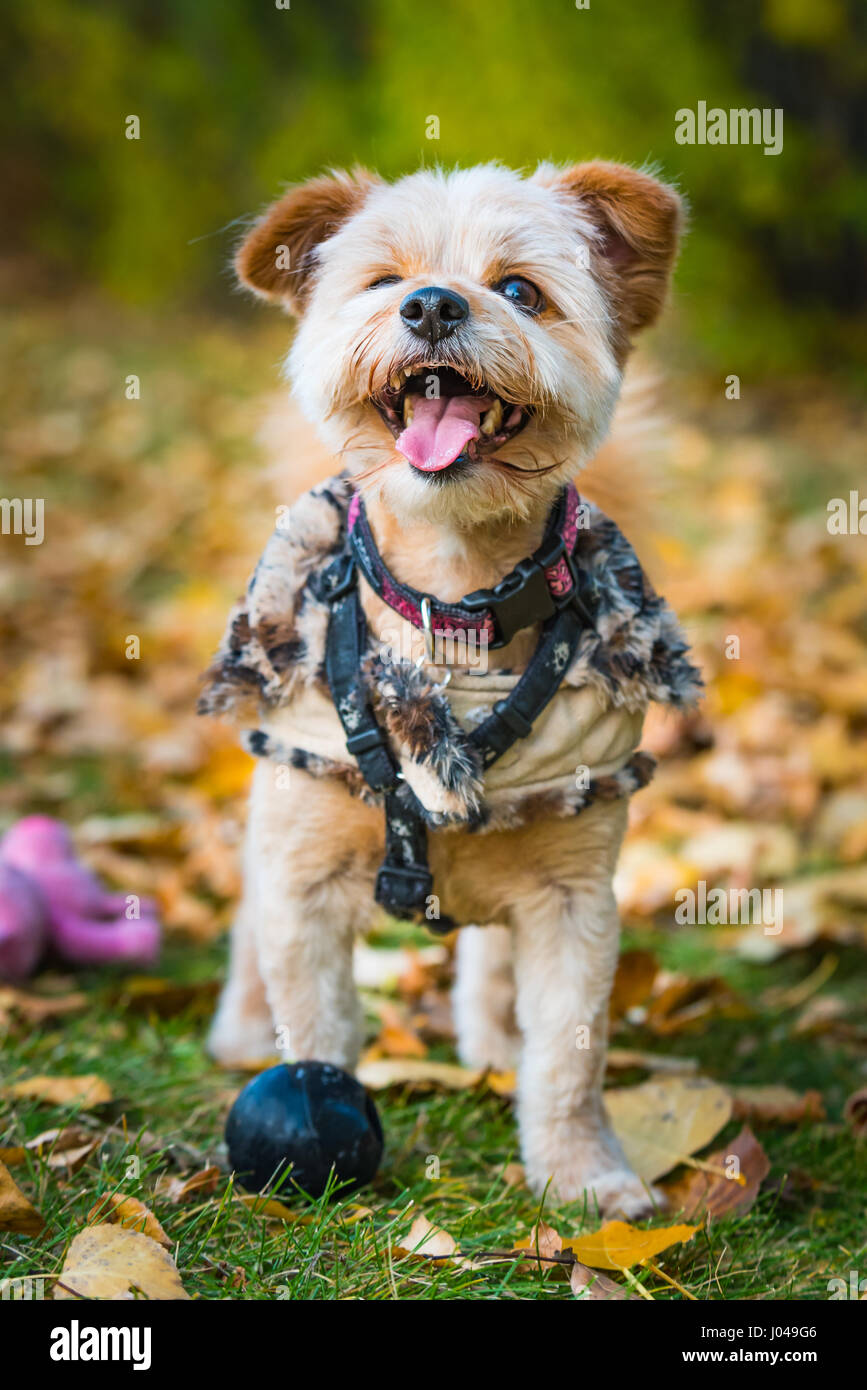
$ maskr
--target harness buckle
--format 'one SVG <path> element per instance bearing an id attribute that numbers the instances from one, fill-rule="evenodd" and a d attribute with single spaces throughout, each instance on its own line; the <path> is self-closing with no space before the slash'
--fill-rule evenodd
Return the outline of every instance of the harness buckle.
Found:
<path id="1" fill-rule="evenodd" d="M 490 644 L 494 648 L 506 646 L 520 630 L 552 616 L 558 608 L 550 592 L 543 568 L 535 556 L 522 559 L 512 572 L 492 589 L 480 589 L 464 597 L 461 605 L 475 613 L 490 610 L 494 620 L 495 638 Z"/>

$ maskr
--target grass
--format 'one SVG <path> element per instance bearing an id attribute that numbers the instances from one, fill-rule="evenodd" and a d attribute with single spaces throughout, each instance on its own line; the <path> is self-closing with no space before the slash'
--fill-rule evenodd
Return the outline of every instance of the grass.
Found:
<path id="1" fill-rule="evenodd" d="M 75 1119 L 106 1137 L 78 1174 L 64 1178 L 32 1154 L 13 1174 L 48 1222 L 40 1237 L 3 1234 L 4 1276 L 57 1276 L 68 1244 L 101 1194 L 118 1191 L 138 1197 L 153 1210 L 176 1245 L 174 1253 L 187 1291 L 196 1299 L 559 1299 L 571 1297 L 564 1274 L 519 1261 L 469 1269 L 401 1256 L 395 1249 L 418 1211 L 447 1230 L 467 1254 L 511 1249 L 541 1214 L 563 1234 L 596 1228 L 598 1215 L 578 1204 L 558 1208 L 507 1182 L 505 1167 L 519 1157 L 511 1105 L 488 1091 L 412 1094 L 400 1089 L 377 1096 L 386 1135 L 386 1154 L 375 1182 L 357 1196 L 315 1201 L 292 1195 L 293 1222 L 267 1219 L 242 1201 L 227 1171 L 214 1192 L 177 1205 L 155 1190 L 157 1177 L 225 1160 L 220 1147 L 225 1112 L 244 1077 L 219 1071 L 204 1053 L 205 1020 L 200 998 L 174 1018 L 128 1011 L 118 1005 L 120 977 L 96 976 L 82 980 L 89 997 L 87 1010 L 41 1030 L 20 1028 L 6 1041 L 5 1075 L 97 1073 L 111 1085 L 116 1100 L 90 1116 L 27 1102 L 7 1103 L 0 1122 L 4 1146 Z M 829 1120 L 757 1131 L 773 1165 L 754 1209 L 745 1215 L 721 1221 L 658 1258 L 659 1267 L 695 1299 L 824 1299 L 828 1281 L 864 1264 L 864 1232 L 859 1219 L 867 1196 L 867 1157 L 841 1119 L 842 1104 L 863 1073 L 864 1043 L 819 1037 L 809 1045 L 792 1043 L 791 1014 L 759 1004 L 768 986 L 792 986 L 819 964 L 823 951 L 791 953 L 772 966 L 748 964 L 715 950 L 706 933 L 640 933 L 633 944 L 653 945 L 665 967 L 720 972 L 756 1010 L 747 1019 L 713 1018 L 702 1031 L 652 1039 L 640 1028 L 618 1033 L 617 1044 L 697 1057 L 703 1073 L 725 1082 L 781 1083 L 822 1092 Z M 214 978 L 222 948 L 178 949 L 169 949 L 160 972 L 169 980 L 187 984 Z M 867 964 L 863 952 L 842 950 L 833 977 L 834 993 L 857 1004 L 867 981 Z M 634 1274 L 645 1295 L 666 1300 L 685 1296 L 648 1268 Z M 440 1177 L 425 1176 L 433 1155 L 439 1159 Z M 732 1122 L 714 1146 L 738 1130 Z M 446 1044 L 433 1055 L 452 1056 Z"/>

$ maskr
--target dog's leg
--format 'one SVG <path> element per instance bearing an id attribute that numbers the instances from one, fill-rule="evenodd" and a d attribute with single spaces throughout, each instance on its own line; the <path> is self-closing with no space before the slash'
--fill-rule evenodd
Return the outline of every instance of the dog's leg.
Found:
<path id="1" fill-rule="evenodd" d="M 350 1070 L 356 1065 L 362 1039 L 363 1017 L 353 980 L 352 951 L 355 931 L 366 923 L 372 901 L 370 875 L 362 870 L 365 808 L 353 804 L 344 789 L 300 772 L 293 775 L 291 789 L 278 786 L 273 767 L 265 765 L 255 775 L 250 817 L 255 858 L 258 905 L 257 930 L 259 961 L 279 1052 L 288 1060 L 313 1059 L 330 1062 Z M 363 823 L 360 835 L 353 834 L 358 818 Z"/>
<path id="2" fill-rule="evenodd" d="M 524 1036 L 519 1078 L 519 1118 L 525 1167 L 531 1187 L 540 1194 L 549 1180 L 561 1202 L 585 1198 L 607 1215 L 616 1212 L 630 1219 L 650 1213 L 656 1199 L 631 1170 L 605 1113 L 601 1092 L 605 1066 L 609 997 L 617 962 L 620 923 L 610 881 L 625 822 L 625 806 L 618 802 L 593 806 L 580 816 L 568 873 L 522 898 L 515 906 L 515 965 L 518 1021 Z"/>
<path id="3" fill-rule="evenodd" d="M 256 935 L 257 893 L 250 831 L 248 827 L 243 856 L 243 892 L 232 933 L 228 975 L 208 1037 L 207 1046 L 211 1055 L 223 1065 L 230 1066 L 267 1058 L 276 1052 L 276 1042 L 272 1020 L 259 967 Z"/>
<path id="4" fill-rule="evenodd" d="M 507 1070 L 514 1066 L 517 1058 L 519 1039 L 515 1016 L 515 988 L 512 961 L 512 932 L 503 926 L 471 927 L 461 929 L 458 937 L 456 963 L 457 975 L 452 998 L 459 1056 L 465 1065 L 475 1068 L 491 1067 L 496 1070 Z"/>

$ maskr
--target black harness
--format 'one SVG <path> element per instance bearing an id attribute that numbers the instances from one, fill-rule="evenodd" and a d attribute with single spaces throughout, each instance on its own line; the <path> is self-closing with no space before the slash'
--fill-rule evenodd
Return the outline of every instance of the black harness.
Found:
<path id="1" fill-rule="evenodd" d="M 326 649 L 326 677 L 346 738 L 346 746 L 371 789 L 384 796 L 386 824 L 385 858 L 377 874 L 374 899 L 394 917 L 425 923 L 433 932 L 448 933 L 456 924 L 436 912 L 427 853 L 427 828 L 422 807 L 401 773 L 375 715 L 362 677 L 362 662 L 368 650 L 368 630 L 358 587 L 359 568 L 377 593 L 410 592 L 390 575 L 378 553 L 362 507 L 349 533 L 345 549 L 324 573 L 324 595 L 331 604 Z M 504 647 L 519 630 L 542 621 L 541 636 L 529 664 L 509 695 L 495 704 L 489 716 L 467 735 L 484 768 L 488 768 L 519 740 L 530 735 L 534 723 L 554 697 L 573 658 L 583 629 L 593 625 L 594 589 L 576 563 L 573 548 L 565 550 L 561 532 L 568 490 L 564 488 L 549 518 L 542 544 L 492 589 L 477 591 L 452 606 L 419 594 L 418 599 L 447 615 L 491 613 L 495 635 L 488 646 Z M 567 563 L 571 585 L 562 597 L 552 595 L 544 573 L 562 559 Z"/>

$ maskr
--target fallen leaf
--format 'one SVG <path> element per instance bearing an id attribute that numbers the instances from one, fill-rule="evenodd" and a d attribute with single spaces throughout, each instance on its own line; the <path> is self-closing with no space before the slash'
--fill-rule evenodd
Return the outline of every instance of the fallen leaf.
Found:
<path id="1" fill-rule="evenodd" d="M 42 1217 L 18 1187 L 5 1164 L 0 1160 L 0 1229 L 28 1235 L 37 1235 L 43 1228 L 45 1223 Z"/>
<path id="2" fill-rule="evenodd" d="M 571 1268 L 570 1281 L 571 1290 L 576 1298 L 594 1301 L 641 1301 L 638 1295 L 632 1294 L 607 1276 L 577 1261 Z"/>
<path id="3" fill-rule="evenodd" d="M 707 1079 L 672 1076 L 651 1079 L 639 1085 L 606 1092 L 605 1101 L 613 1126 L 631 1165 L 639 1176 L 649 1182 L 664 1174 L 710 1142 L 731 1117 L 733 1104 L 730 1094 L 722 1087 Z"/>
<path id="4" fill-rule="evenodd" d="M 88 1222 L 100 1221 L 119 1224 L 124 1227 L 144 1234 L 168 1249 L 172 1249 L 173 1243 L 157 1219 L 146 1205 L 136 1198 L 117 1193 L 111 1193 L 104 1196 L 93 1206 L 88 1214 Z"/>
<path id="5" fill-rule="evenodd" d="M 290 1224 L 298 1222 L 306 1225 L 310 1219 L 301 1212 L 294 1211 L 276 1198 L 264 1198 L 259 1194 L 235 1193 L 235 1200 L 251 1209 L 256 1216 L 260 1215 L 270 1219 L 281 1220 Z"/>
<path id="6" fill-rule="evenodd" d="M 414 1220 L 408 1233 L 394 1249 L 395 1254 L 406 1257 L 424 1258 L 436 1265 L 451 1263 L 464 1268 L 474 1268 L 473 1261 L 459 1255 L 456 1242 L 444 1229 L 431 1223 L 423 1214 L 419 1214 Z"/>
<path id="7" fill-rule="evenodd" d="M 4 1088 L 2 1094 L 11 1099 L 30 1099 L 43 1103 L 57 1105 L 74 1105 L 78 1108 L 89 1109 L 109 1102 L 113 1099 L 109 1085 L 96 1075 L 57 1077 L 39 1075 L 22 1080 Z"/>
<path id="8" fill-rule="evenodd" d="M 397 1085 L 439 1087 L 449 1090 L 460 1090 L 472 1088 L 479 1083 L 485 1073 L 455 1064 L 431 1061 L 426 1059 L 400 1058 L 363 1060 L 356 1072 L 359 1081 L 368 1088 L 378 1090 Z"/>
<path id="9" fill-rule="evenodd" d="M 528 1237 L 515 1242 L 514 1250 L 526 1250 L 532 1259 L 537 1263 L 541 1265 L 562 1254 L 564 1249 L 563 1241 L 558 1232 L 543 1221 L 539 1221 L 532 1228 Z"/>
<path id="10" fill-rule="evenodd" d="M 676 976 L 651 1002 L 647 1009 L 645 1023 L 650 1030 L 662 1036 L 672 1035 L 703 1023 L 712 1016 L 743 1017 L 748 1011 L 724 980 L 718 977 L 694 979 Z"/>
<path id="11" fill-rule="evenodd" d="M 219 981 L 203 981 L 192 984 L 178 984 L 160 977 L 134 976 L 123 981 L 116 996 L 123 1009 L 139 1015 L 154 1015 L 160 1018 L 172 1018 L 188 1011 L 195 1017 L 206 1017 L 212 1012 L 219 990 Z"/>
<path id="12" fill-rule="evenodd" d="M 427 1056 L 428 1049 L 416 1032 L 404 1021 L 398 1008 L 390 1001 L 383 1001 L 380 1006 L 380 1014 L 382 1025 L 379 1033 L 367 1055 L 368 1059 L 372 1061 L 375 1057 L 412 1058 L 423 1058 Z"/>
<path id="13" fill-rule="evenodd" d="M 672 1211 L 681 1213 L 687 1220 L 700 1216 L 705 1210 L 713 1217 L 745 1213 L 753 1206 L 762 1182 L 770 1170 L 770 1163 L 761 1145 L 748 1127 L 744 1127 L 728 1146 L 713 1153 L 703 1160 L 706 1169 L 691 1171 L 681 1178 L 664 1186 Z M 720 1170 L 711 1173 L 708 1168 Z"/>
<path id="14" fill-rule="evenodd" d="M 867 1136 L 867 1087 L 858 1090 L 848 1097 L 844 1109 L 844 1117 L 852 1129 L 855 1136 L 860 1139 Z"/>
<path id="15" fill-rule="evenodd" d="M 54 1293 L 54 1300 L 93 1299 L 119 1301 L 132 1300 L 137 1289 L 152 1301 L 189 1300 L 174 1261 L 164 1248 L 148 1236 L 128 1229 L 124 1226 L 105 1223 L 89 1227 L 75 1236 L 68 1250 Z"/>
<path id="16" fill-rule="evenodd" d="M 609 1048 L 606 1057 L 606 1070 L 616 1071 L 640 1068 L 654 1072 L 672 1074 L 694 1074 L 698 1068 L 697 1058 L 660 1055 L 633 1049 Z"/>
<path id="17" fill-rule="evenodd" d="M 20 1016 L 28 1022 L 38 1024 L 53 1018 L 80 1011 L 88 1004 L 87 995 L 82 992 L 74 992 L 61 995 L 40 994 L 4 985 L 0 989 L 0 1024 L 13 1014 Z"/>
<path id="18" fill-rule="evenodd" d="M 690 1240 L 700 1226 L 680 1225 L 649 1230 L 637 1228 L 623 1221 L 609 1221 L 593 1234 L 576 1238 L 567 1242 L 577 1260 L 596 1269 L 619 1269 L 628 1268 L 652 1258 L 671 1246 Z"/>
<path id="19" fill-rule="evenodd" d="M 156 1190 L 162 1195 L 166 1195 L 173 1203 L 179 1203 L 191 1197 L 214 1192 L 221 1177 L 221 1169 L 215 1165 L 210 1165 L 186 1178 L 161 1175 L 156 1184 Z"/>
<path id="20" fill-rule="evenodd" d="M 658 963 L 654 953 L 644 950 L 632 950 L 624 953 L 619 957 L 609 1008 L 610 1019 L 622 1018 L 630 1009 L 645 1003 L 649 996 L 658 971 Z"/>
<path id="21" fill-rule="evenodd" d="M 786 1124 L 809 1120 L 821 1120 L 826 1117 L 821 1095 L 816 1089 L 800 1093 L 782 1085 L 747 1085 L 729 1087 L 733 1100 L 733 1118 L 739 1120 Z"/>

